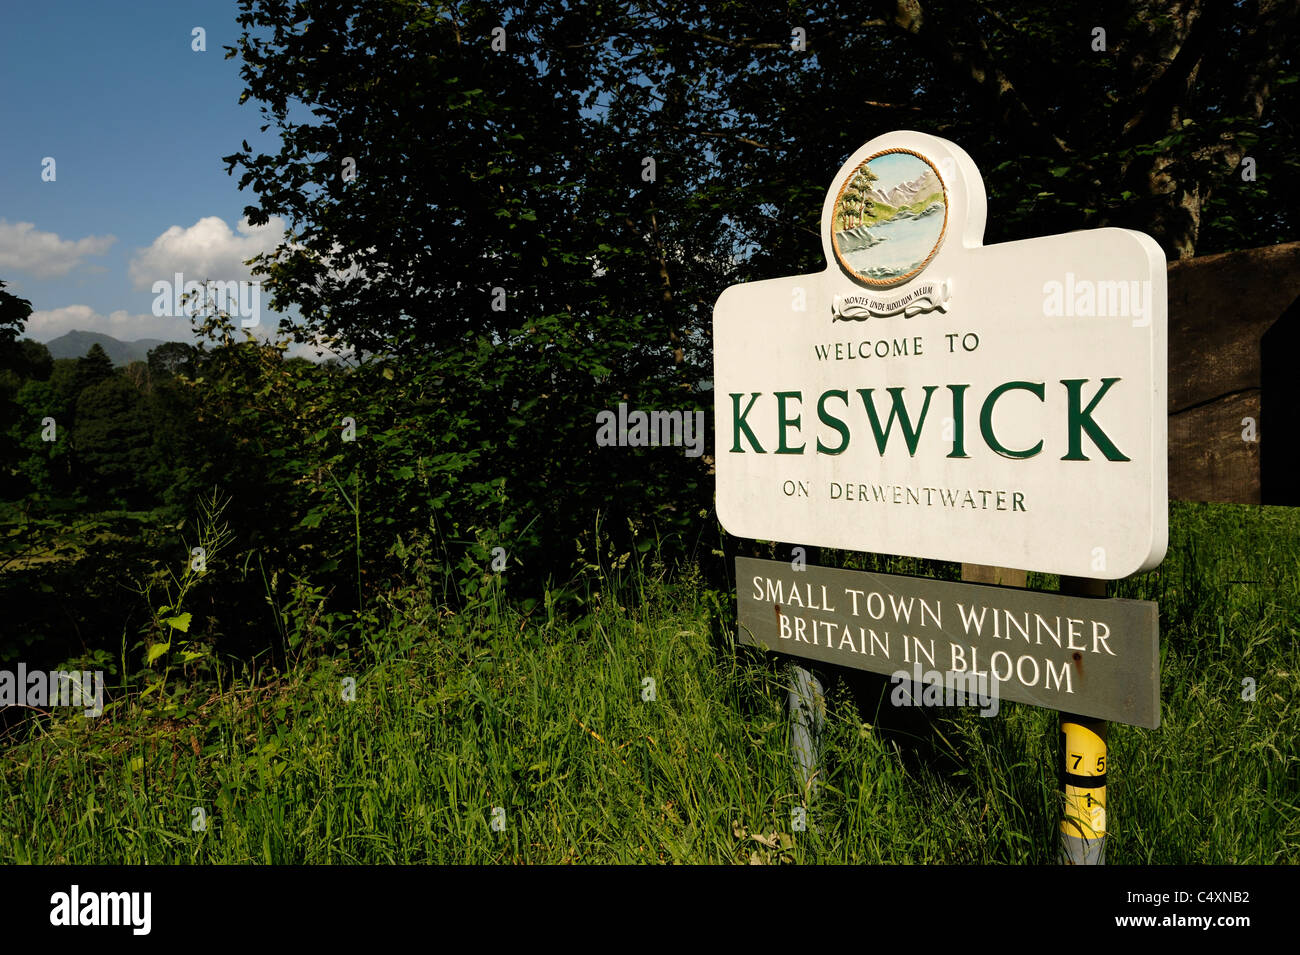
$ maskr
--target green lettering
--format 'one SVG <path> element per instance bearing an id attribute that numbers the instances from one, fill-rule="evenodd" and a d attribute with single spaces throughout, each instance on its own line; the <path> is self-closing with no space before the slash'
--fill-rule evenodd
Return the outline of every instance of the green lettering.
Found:
<path id="1" fill-rule="evenodd" d="M 891 395 L 892 403 L 888 420 L 882 431 L 872 395 L 873 389 L 858 389 L 869 417 L 879 453 L 884 455 L 889 435 L 896 417 L 898 418 L 910 456 L 914 456 L 922 427 L 932 395 L 939 386 L 923 386 L 925 393 L 924 403 L 915 430 L 911 425 L 910 417 L 904 404 L 902 394 L 904 387 L 894 387 L 885 389 Z"/>
<path id="2" fill-rule="evenodd" d="M 800 426 L 801 416 L 787 418 L 785 403 L 787 399 L 792 398 L 801 402 L 802 394 L 797 392 L 774 392 L 777 402 L 778 424 L 778 437 L 779 441 L 776 453 L 781 454 L 795 454 L 802 453 L 806 446 L 802 444 L 797 448 L 789 448 L 786 443 L 786 428 L 794 426 L 797 430 Z"/>
<path id="3" fill-rule="evenodd" d="M 953 450 L 947 457 L 952 458 L 968 458 L 964 446 L 964 394 L 969 385 L 964 384 L 946 386 L 953 394 L 953 417 L 954 427 Z"/>
<path id="4" fill-rule="evenodd" d="M 850 438 L 850 433 L 848 428 L 841 419 L 836 418 L 825 409 L 825 402 L 828 397 L 834 396 L 848 404 L 847 391 L 827 391 L 821 395 L 818 404 L 818 416 L 821 422 L 837 431 L 841 436 L 842 440 L 838 448 L 832 449 L 826 446 L 818 438 L 817 445 L 817 452 L 832 455 L 842 454 L 847 448 Z"/>
<path id="5" fill-rule="evenodd" d="M 995 403 L 1005 393 L 1011 390 L 1025 390 L 1031 392 L 1041 401 L 1045 400 L 1045 387 L 1043 383 L 1034 383 L 1023 381 L 1011 381 L 1002 384 L 993 389 L 986 398 L 981 410 L 980 421 L 981 433 L 986 443 L 992 450 L 1005 457 L 1018 459 L 1029 458 L 1041 452 L 1043 445 L 1042 439 L 1034 447 L 1021 451 L 1016 451 L 1004 447 L 994 434 L 992 426 L 992 416 Z"/>
<path id="6" fill-rule="evenodd" d="M 1068 392 L 1068 453 L 1061 460 L 1089 460 L 1082 452 L 1082 433 L 1084 430 L 1109 461 L 1129 461 L 1110 440 L 1091 417 L 1092 412 L 1111 386 L 1122 379 L 1116 378 L 1103 378 L 1101 387 L 1086 408 L 1082 408 L 1081 387 L 1088 379 L 1061 380 Z"/>
<path id="7" fill-rule="evenodd" d="M 744 453 L 740 443 L 741 430 L 745 433 L 755 452 L 760 453 L 766 453 L 759 444 L 753 432 L 744 419 L 752 409 L 755 402 L 761 395 L 761 393 L 753 393 L 748 404 L 742 414 L 739 403 L 742 395 L 738 393 L 732 393 L 730 396 L 733 402 L 733 429 L 734 439 L 731 453 Z"/>

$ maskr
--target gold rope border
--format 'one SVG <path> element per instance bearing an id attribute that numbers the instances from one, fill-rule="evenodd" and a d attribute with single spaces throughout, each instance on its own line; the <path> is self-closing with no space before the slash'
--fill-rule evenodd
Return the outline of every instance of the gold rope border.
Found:
<path id="1" fill-rule="evenodd" d="M 902 284 L 920 274 L 932 260 L 945 240 L 949 214 L 949 192 L 946 182 L 936 166 L 928 157 L 914 150 L 901 147 L 892 147 L 875 153 L 856 165 L 841 185 L 831 209 L 831 240 L 832 250 L 839 265 L 850 277 L 873 288 L 887 288 Z M 945 216 L 941 232 L 930 253 L 915 270 L 897 278 L 886 280 L 871 279 L 859 273 L 848 264 L 841 255 L 836 238 L 834 224 L 837 210 L 845 188 L 859 170 L 876 158 L 893 153 L 902 153 L 914 156 L 929 166 L 941 184 L 943 191 Z"/>

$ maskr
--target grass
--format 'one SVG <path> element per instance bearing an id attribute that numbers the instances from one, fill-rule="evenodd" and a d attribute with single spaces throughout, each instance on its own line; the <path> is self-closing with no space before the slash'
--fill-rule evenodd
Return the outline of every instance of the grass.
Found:
<path id="1" fill-rule="evenodd" d="M 164 703 L 118 693 L 103 718 L 39 717 L 0 745 L 0 861 L 30 863 L 819 863 L 1041 863 L 1054 861 L 1058 817 L 1056 713 L 1007 702 L 993 720 L 966 710 L 910 711 L 918 722 L 900 724 L 880 701 L 884 678 L 836 682 L 829 689 L 820 789 L 799 832 L 791 812 L 804 804 L 792 772 L 781 658 L 732 644 L 732 604 L 691 575 L 633 574 L 590 593 L 579 619 L 559 616 L 548 603 L 523 616 L 493 592 L 473 610 L 455 615 L 430 603 L 431 588 L 413 566 L 410 584 L 375 610 L 363 651 L 331 656 L 309 651 L 286 673 L 243 671 L 215 682 L 172 676 L 173 695 Z M 1300 631 L 1300 511 L 1175 503 L 1169 556 L 1158 571 L 1116 584 L 1111 594 L 1161 602 L 1163 726 L 1155 731 L 1111 725 L 1108 860 L 1112 863 L 1267 863 L 1300 861 L 1296 634 Z M 917 561 L 877 565 L 917 573 Z M 311 634 L 302 646 L 329 644 Z"/>

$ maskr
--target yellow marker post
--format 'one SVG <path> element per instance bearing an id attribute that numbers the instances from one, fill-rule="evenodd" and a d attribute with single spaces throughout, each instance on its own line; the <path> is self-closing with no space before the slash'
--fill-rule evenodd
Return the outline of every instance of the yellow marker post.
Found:
<path id="1" fill-rule="evenodd" d="M 1077 865 L 1099 865 L 1105 863 L 1107 734 L 1107 722 L 1062 713 L 1060 717 L 1062 753 L 1062 782 L 1065 798 L 1064 815 L 1061 824 L 1060 863 Z"/>
<path id="2" fill-rule="evenodd" d="M 1105 720 L 1060 713 L 1061 746 L 1061 782 L 1064 793 L 1064 810 L 1060 830 L 1060 863 L 1068 865 L 1105 865 L 1107 738 L 1107 724 Z M 1068 595 L 1106 598 L 1106 582 L 1100 579 L 1063 576 L 1060 582 L 1060 592 Z"/>

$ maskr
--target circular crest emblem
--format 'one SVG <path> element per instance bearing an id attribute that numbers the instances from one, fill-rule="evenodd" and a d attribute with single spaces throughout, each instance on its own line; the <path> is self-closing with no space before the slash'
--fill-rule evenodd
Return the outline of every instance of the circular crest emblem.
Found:
<path id="1" fill-rule="evenodd" d="M 831 233 L 833 248 L 840 266 L 852 277 L 871 287 L 886 287 L 899 284 L 919 274 L 938 251 L 946 231 L 948 213 L 946 187 L 933 164 L 918 153 L 901 148 L 882 151 L 865 159 L 844 183 L 834 203 Z"/>

